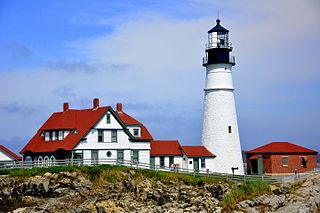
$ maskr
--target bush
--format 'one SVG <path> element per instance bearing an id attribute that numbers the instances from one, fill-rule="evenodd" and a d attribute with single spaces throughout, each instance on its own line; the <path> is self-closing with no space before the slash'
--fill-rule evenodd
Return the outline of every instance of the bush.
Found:
<path id="1" fill-rule="evenodd" d="M 269 185 L 265 182 L 261 181 L 254 181 L 250 182 L 247 182 L 247 183 L 236 188 L 232 191 L 224 196 L 222 202 L 221 200 L 221 205 L 222 205 L 225 211 L 230 212 L 235 209 L 236 205 L 240 202 L 244 200 L 263 195 L 264 194 L 269 194 L 271 193 L 271 189 Z"/>

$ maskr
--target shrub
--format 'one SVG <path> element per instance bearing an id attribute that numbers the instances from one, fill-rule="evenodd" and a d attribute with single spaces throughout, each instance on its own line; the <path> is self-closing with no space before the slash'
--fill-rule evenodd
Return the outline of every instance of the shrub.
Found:
<path id="1" fill-rule="evenodd" d="M 241 201 L 266 194 L 270 194 L 271 193 L 271 189 L 269 185 L 265 182 L 261 181 L 251 181 L 253 182 L 248 182 L 245 184 L 235 188 L 234 190 L 226 194 L 221 202 L 221 204 L 223 207 L 225 211 L 230 212 L 235 209 L 236 205 Z"/>

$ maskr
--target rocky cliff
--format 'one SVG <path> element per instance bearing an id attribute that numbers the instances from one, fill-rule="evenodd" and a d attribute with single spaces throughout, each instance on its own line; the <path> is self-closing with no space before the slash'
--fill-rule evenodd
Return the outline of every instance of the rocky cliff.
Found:
<path id="1" fill-rule="evenodd" d="M 237 209 L 242 210 L 249 213 L 264 212 L 294 213 L 303 213 L 320 212 L 320 174 L 311 174 L 306 180 L 302 181 L 298 181 L 277 186 L 272 186 L 272 195 L 264 195 L 250 200 L 246 200 L 241 202 L 237 205 Z"/>
<path id="2" fill-rule="evenodd" d="M 147 176 L 135 170 L 127 169 L 128 170 L 113 172 L 112 175 L 106 173 L 93 179 L 86 175 L 78 171 L 70 172 L 46 173 L 38 176 L 14 176 L 4 175 L 0 176 L 0 212 L 109 212 L 222 212 L 221 201 L 225 194 L 233 190 L 237 185 L 218 181 L 212 182 L 197 182 L 197 184 L 187 183 L 178 179 L 164 180 Z M 269 195 L 265 195 L 240 202 L 236 207 L 239 212 L 316 212 L 320 211 L 320 178 L 319 174 L 314 174 L 307 180 L 303 182 L 278 186 L 273 186 L 273 193 Z"/>
<path id="3" fill-rule="evenodd" d="M 199 183 L 197 187 L 190 184 L 186 184 L 180 181 L 170 180 L 164 182 L 153 178 L 147 177 L 133 170 L 118 171 L 116 177 L 112 175 L 92 181 L 84 175 L 78 172 L 72 172 L 46 173 L 40 176 L 26 177 L 25 178 L 5 176 L 0 176 L 0 211 L 27 212 L 187 212 L 212 212 L 221 209 L 218 205 L 224 194 L 230 190 L 229 185 L 224 182 L 212 184 Z"/>

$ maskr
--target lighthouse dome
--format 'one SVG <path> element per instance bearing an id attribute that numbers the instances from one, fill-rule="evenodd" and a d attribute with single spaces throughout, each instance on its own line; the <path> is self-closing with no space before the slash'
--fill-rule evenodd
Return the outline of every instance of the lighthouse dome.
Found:
<path id="1" fill-rule="evenodd" d="M 226 29 L 220 25 L 220 19 L 217 19 L 216 22 L 217 23 L 215 27 L 213 27 L 210 31 L 209 29 L 208 33 L 217 32 L 228 32 L 230 31 Z"/>

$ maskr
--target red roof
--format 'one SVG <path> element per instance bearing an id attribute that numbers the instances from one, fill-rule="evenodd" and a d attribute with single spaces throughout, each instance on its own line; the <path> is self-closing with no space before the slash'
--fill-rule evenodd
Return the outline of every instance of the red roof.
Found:
<path id="1" fill-rule="evenodd" d="M 211 153 L 211 152 L 206 149 L 206 147 L 202 146 L 183 146 L 181 147 L 183 152 L 189 157 L 214 157 L 215 155 Z"/>
<path id="2" fill-rule="evenodd" d="M 0 145 L 0 150 L 2 150 L 13 158 L 20 161 L 21 159 L 22 161 L 22 158 L 11 151 L 7 148 L 2 145 Z"/>
<path id="3" fill-rule="evenodd" d="M 21 151 L 22 154 L 27 151 L 38 152 L 54 152 L 59 149 L 72 150 L 80 141 L 90 130 L 109 109 L 112 110 L 108 105 L 103 107 L 94 108 L 79 110 L 69 109 L 64 112 L 59 112 L 53 113 L 49 119 L 42 126 L 28 143 Z M 63 140 L 59 141 L 45 141 L 43 136 L 40 136 L 44 130 L 67 130 L 65 129 L 73 130 L 77 130 L 78 134 L 69 133 L 67 137 Z M 133 123 L 133 121 L 137 124 L 141 125 L 141 137 L 133 138 L 134 141 L 139 141 L 152 140 L 152 136 L 148 131 L 142 124 L 123 112 L 123 116 L 118 116 L 120 114 L 116 113 L 115 114 L 125 125 L 129 123 Z"/>
<path id="4" fill-rule="evenodd" d="M 150 144 L 151 148 L 150 154 L 153 155 L 175 155 L 182 156 L 182 153 L 180 148 L 180 144 L 178 140 L 156 140 L 151 142 Z"/>
<path id="5" fill-rule="evenodd" d="M 145 126 L 143 126 L 140 122 L 133 118 L 129 115 L 123 112 L 120 112 L 116 111 L 116 113 L 122 122 L 126 125 L 136 125 L 140 126 L 141 130 L 141 135 L 140 137 L 136 137 L 135 136 L 134 141 L 142 141 L 151 140 L 153 139 L 151 135 Z"/>
<path id="6" fill-rule="evenodd" d="M 252 154 L 271 153 L 305 153 L 316 154 L 317 152 L 313 150 L 302 147 L 288 142 L 273 142 L 268 144 L 267 144 L 252 150 L 245 152 L 248 154 Z"/>
<path id="7" fill-rule="evenodd" d="M 118 116 L 125 124 L 130 125 L 141 125 L 141 123 L 127 114 L 123 112 L 120 112 L 116 111 L 116 113 Z"/>

